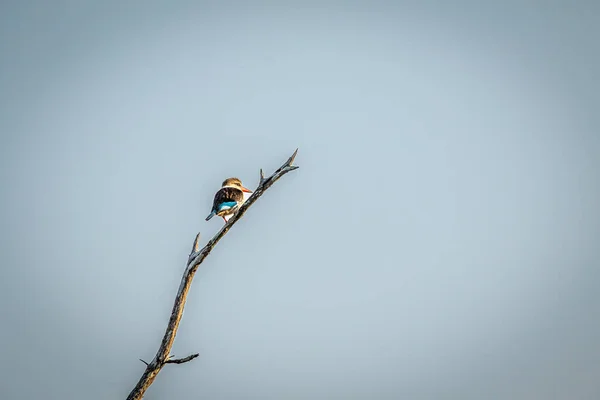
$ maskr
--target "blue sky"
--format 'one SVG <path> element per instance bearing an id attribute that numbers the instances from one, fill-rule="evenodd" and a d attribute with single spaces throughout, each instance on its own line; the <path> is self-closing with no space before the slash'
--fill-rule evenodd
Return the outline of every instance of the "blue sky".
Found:
<path id="1" fill-rule="evenodd" d="M 544 8 L 531 2 L 366 2 L 280 3 L 136 2 L 9 2 L 0 5 L 0 158 L 2 189 L 0 216 L 4 232 L 1 242 L 0 293 L 5 348 L 0 397 L 8 399 L 72 399 L 85 392 L 88 399 L 124 398 L 144 370 L 138 358 L 151 359 L 160 343 L 192 241 L 199 230 L 205 242 L 222 226 L 218 218 L 205 222 L 215 192 L 225 177 L 237 176 L 254 189 L 260 167 L 270 174 L 298 147 L 298 170 L 283 177 L 258 201 L 217 246 L 197 273 L 173 351 L 177 357 L 201 353 L 192 363 L 166 367 L 144 398 L 275 399 L 533 399 L 596 399 L 600 394 L 600 356 L 599 191 L 598 6 L 588 1 Z"/>

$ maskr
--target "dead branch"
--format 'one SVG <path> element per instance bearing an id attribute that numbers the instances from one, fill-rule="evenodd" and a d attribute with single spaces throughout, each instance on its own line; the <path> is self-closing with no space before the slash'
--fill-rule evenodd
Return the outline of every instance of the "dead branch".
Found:
<path id="1" fill-rule="evenodd" d="M 189 356 L 179 359 L 170 359 L 166 361 L 165 360 L 165 364 L 171 363 L 176 364 L 181 364 L 192 360 L 199 356 L 198 352 Z"/>
<path id="2" fill-rule="evenodd" d="M 198 357 L 197 353 L 181 359 L 171 359 L 170 354 L 194 275 L 198 268 L 214 247 L 231 228 L 245 213 L 252 204 L 271 186 L 284 175 L 299 167 L 292 165 L 298 150 L 297 148 L 290 158 L 270 176 L 265 178 L 261 168 L 259 185 L 250 197 L 241 205 L 237 211 L 207 244 L 203 248 L 199 249 L 200 232 L 196 236 L 175 300 L 167 328 L 155 357 L 149 364 L 143 361 L 147 366 L 139 381 L 128 396 L 126 400 L 141 400 L 149 386 L 153 383 L 161 369 L 167 364 L 181 364 L 192 360 Z"/>

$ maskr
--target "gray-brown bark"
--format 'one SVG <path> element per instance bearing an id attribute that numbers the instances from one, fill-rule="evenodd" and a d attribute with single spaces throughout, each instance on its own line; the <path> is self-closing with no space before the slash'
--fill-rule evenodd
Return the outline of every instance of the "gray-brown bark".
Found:
<path id="1" fill-rule="evenodd" d="M 181 364 L 192 360 L 197 357 L 198 353 L 179 359 L 170 359 L 170 354 L 183 312 L 187 297 L 193 278 L 198 267 L 208 255 L 212 249 L 238 220 L 243 216 L 250 206 L 272 185 L 284 175 L 299 167 L 292 165 L 298 150 L 297 148 L 292 156 L 278 169 L 270 176 L 265 178 L 261 168 L 260 173 L 260 183 L 254 192 L 229 220 L 203 248 L 199 249 L 200 233 L 196 237 L 175 300 L 167 328 L 155 357 L 149 364 L 143 361 L 147 366 L 141 378 L 128 396 L 126 400 L 135 400 L 142 399 L 147 389 L 151 385 L 162 368 L 167 364 Z"/>

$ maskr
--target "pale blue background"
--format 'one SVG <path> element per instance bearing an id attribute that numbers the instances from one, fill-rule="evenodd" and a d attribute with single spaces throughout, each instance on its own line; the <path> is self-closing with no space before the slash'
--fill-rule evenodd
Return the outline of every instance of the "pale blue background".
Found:
<path id="1" fill-rule="evenodd" d="M 162 336 L 195 232 L 202 231 L 204 243 L 222 226 L 219 220 L 204 221 L 222 179 L 238 175 L 248 187 L 256 187 L 259 167 L 271 173 L 299 146 L 298 169 L 275 184 L 228 234 L 197 272 L 173 354 L 201 353 L 192 363 L 164 368 L 145 399 L 595 399 L 600 399 L 600 221 L 599 2 L 585 1 L 536 3 L 519 1 L 284 3 L 65 1 L 4 1 L 0 7 L 1 255 L 0 280 L 2 360 L 0 364 L 0 399 L 118 399 L 126 397 L 145 367 L 137 358 L 152 359 Z"/>

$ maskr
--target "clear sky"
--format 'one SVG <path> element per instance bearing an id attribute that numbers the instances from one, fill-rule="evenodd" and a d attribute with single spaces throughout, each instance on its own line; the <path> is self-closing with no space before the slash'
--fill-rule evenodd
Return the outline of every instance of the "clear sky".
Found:
<path id="1" fill-rule="evenodd" d="M 0 399 L 120 399 L 127 395 L 145 369 L 139 358 L 150 360 L 159 346 L 194 236 L 199 230 L 205 243 L 222 225 L 220 218 L 205 222 L 214 194 L 225 177 L 237 176 L 254 189 L 262 167 L 270 174 L 299 146 L 298 169 L 277 182 L 220 242 L 197 273 L 173 351 L 179 358 L 199 351 L 200 357 L 189 364 L 166 366 L 144 399 L 328 399 L 593 400 L 600 398 L 600 106 L 600 6 L 594 1 L 551 2 L 505 1 L 324 2 L 80 1 L 30 1 L 3 1 L 0 7 L 0 224 L 0 306 L 3 361 L 0 365 Z"/>

